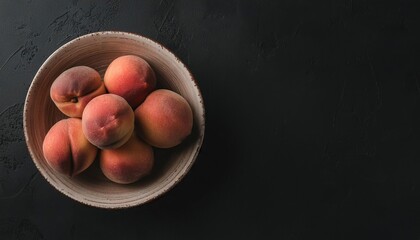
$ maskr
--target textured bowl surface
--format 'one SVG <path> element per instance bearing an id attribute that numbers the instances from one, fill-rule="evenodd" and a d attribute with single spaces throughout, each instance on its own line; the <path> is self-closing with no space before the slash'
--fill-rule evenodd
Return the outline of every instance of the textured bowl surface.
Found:
<path id="1" fill-rule="evenodd" d="M 82 36 L 73 40 L 59 48 L 45 61 L 36 74 L 28 91 L 24 108 L 24 130 L 26 141 L 29 151 L 36 166 L 49 183 L 62 193 L 75 200 L 88 205 L 104 208 L 123 208 L 135 206 L 142 204 L 158 197 L 169 190 L 183 178 L 194 162 L 200 149 L 204 136 L 204 108 L 202 98 L 198 87 L 191 74 L 185 66 L 176 56 L 156 42 L 138 35 L 122 32 L 99 32 Z M 128 54 L 132 54 L 140 56 L 147 60 L 156 72 L 159 88 L 166 88 L 177 92 L 187 99 L 193 110 L 194 118 L 194 126 L 192 135 L 180 145 L 172 149 L 155 151 L 156 161 L 152 174 L 145 179 L 133 184 L 127 185 L 116 184 L 105 178 L 97 164 L 93 164 L 88 170 L 73 178 L 55 172 L 45 161 L 42 151 L 42 142 L 47 132 L 54 123 L 65 117 L 55 106 L 49 95 L 49 90 L 52 83 L 59 74 L 68 68 L 79 65 L 89 66 L 99 71 L 102 76 L 110 62 L 117 57 Z"/>

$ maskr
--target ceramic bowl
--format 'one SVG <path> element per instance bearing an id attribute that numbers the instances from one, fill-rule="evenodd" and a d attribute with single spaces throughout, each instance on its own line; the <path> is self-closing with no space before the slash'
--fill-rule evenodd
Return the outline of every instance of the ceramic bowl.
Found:
<path id="1" fill-rule="evenodd" d="M 157 198 L 172 188 L 187 174 L 194 162 L 199 152 L 204 136 L 205 122 L 203 100 L 196 82 L 187 68 L 175 55 L 158 43 L 142 36 L 124 32 L 98 32 L 79 37 L 63 45 L 50 55 L 37 72 L 27 93 L 23 114 L 24 130 L 27 145 L 31 156 L 36 166 L 42 175 L 52 186 L 67 196 L 79 202 L 92 206 L 103 208 L 124 208 L 136 206 Z M 131 54 L 140 56 L 147 60 L 156 73 L 159 88 L 165 88 L 170 89 L 182 95 L 189 103 L 192 108 L 194 117 L 194 125 L 192 134 L 180 145 L 175 148 L 155 151 L 155 165 L 151 175 L 144 179 L 132 184 L 126 185 L 111 182 L 101 172 L 98 164 L 94 163 L 88 170 L 74 177 L 70 177 L 57 173 L 47 164 L 42 151 L 43 138 L 54 123 L 65 117 L 57 108 L 50 98 L 49 91 L 51 85 L 57 76 L 68 68 L 79 65 L 89 66 L 99 71 L 102 76 L 110 62 L 119 56 Z"/>

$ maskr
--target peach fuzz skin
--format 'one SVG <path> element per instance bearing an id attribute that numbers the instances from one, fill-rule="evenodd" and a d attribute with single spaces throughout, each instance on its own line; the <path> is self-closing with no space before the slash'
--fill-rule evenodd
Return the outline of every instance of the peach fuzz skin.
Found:
<path id="1" fill-rule="evenodd" d="M 193 116 L 191 108 L 186 100 L 180 95 L 172 91 L 164 89 L 158 89 L 149 94 L 143 103 L 134 111 L 135 117 L 135 133 L 152 146 L 160 148 L 168 148 L 173 147 L 181 143 L 187 136 L 191 134 L 193 123 Z"/>
<path id="2" fill-rule="evenodd" d="M 141 104 L 149 93 L 155 89 L 156 83 L 156 77 L 154 72 L 150 65 L 145 60 L 140 57 L 132 55 L 126 55 L 117 58 L 111 62 L 106 71 L 104 77 L 104 84 L 109 93 L 113 93 L 123 97 L 130 105 L 134 109 Z"/>
<path id="3" fill-rule="evenodd" d="M 128 141 L 132 134 L 134 129 L 134 114 L 132 109 L 128 103 L 120 96 L 113 94 L 103 94 L 91 100 L 86 106 L 82 116 L 82 130 L 88 140 L 94 145 L 101 149 L 118 148 Z"/>
<path id="4" fill-rule="evenodd" d="M 128 142 L 119 148 L 115 149 L 100 150 L 99 161 L 100 167 L 105 176 L 111 181 L 122 184 L 129 184 L 137 181 L 148 175 L 151 171 L 154 164 L 154 153 L 152 147 L 141 140 L 140 140 L 134 133 Z"/>
<path id="5" fill-rule="evenodd" d="M 50 89 L 50 97 L 61 112 L 70 117 L 82 117 L 82 114 L 85 107 L 90 100 L 99 95 L 106 93 L 105 85 L 101 79 L 100 75 L 95 69 L 85 66 L 77 66 L 66 70 L 55 79 Z"/>
<path id="6" fill-rule="evenodd" d="M 81 120 L 77 118 L 69 118 L 61 120 L 55 124 L 53 126 L 46 135 L 43 142 L 43 153 L 48 165 L 56 171 L 69 176 L 75 176 L 88 168 L 94 161 L 96 157 L 98 149 L 89 142 L 85 137 L 82 131 L 81 124 L 82 126 Z"/>

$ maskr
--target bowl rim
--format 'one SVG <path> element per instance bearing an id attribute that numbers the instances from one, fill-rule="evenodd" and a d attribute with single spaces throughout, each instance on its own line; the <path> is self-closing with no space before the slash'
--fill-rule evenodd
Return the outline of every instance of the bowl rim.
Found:
<path id="1" fill-rule="evenodd" d="M 23 110 L 23 126 L 26 145 L 32 160 L 38 170 L 47 182 L 64 195 L 78 202 L 89 206 L 108 209 L 121 209 L 139 206 L 154 200 L 160 197 L 176 186 L 183 179 L 193 166 L 200 151 L 204 140 L 205 130 L 205 116 L 206 114 L 204 102 L 202 94 L 197 82 L 190 70 L 173 52 L 160 43 L 142 35 L 136 33 L 123 31 L 98 31 L 76 37 L 59 47 L 46 58 L 37 71 L 32 80 L 26 95 Z M 35 152 L 29 144 L 30 138 L 28 131 L 28 117 L 27 115 L 30 96 L 37 82 L 41 81 L 40 76 L 47 68 L 46 66 L 59 54 L 67 48 L 82 39 L 94 37 L 99 35 L 124 36 L 145 41 L 160 48 L 180 65 L 189 75 L 193 83 L 192 85 L 196 91 L 199 102 L 199 106 L 202 113 L 199 120 L 200 126 L 198 126 L 199 131 L 197 135 L 198 138 L 195 144 L 196 148 L 194 154 L 189 160 L 187 165 L 182 168 L 173 180 L 164 185 L 157 191 L 139 200 L 129 202 L 117 203 L 109 203 L 92 201 L 87 199 L 82 196 L 75 196 L 70 192 L 55 185 L 49 177 L 46 170 L 43 169 L 35 156 Z"/>

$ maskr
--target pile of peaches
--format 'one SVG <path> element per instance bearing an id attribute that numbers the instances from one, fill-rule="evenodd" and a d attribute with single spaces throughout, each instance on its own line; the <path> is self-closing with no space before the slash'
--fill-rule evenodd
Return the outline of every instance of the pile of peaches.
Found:
<path id="1" fill-rule="evenodd" d="M 96 70 L 87 66 L 76 66 L 66 70 L 55 79 L 50 88 L 50 97 L 60 111 L 68 117 L 55 123 L 48 131 L 43 142 L 43 154 L 49 166 L 57 172 L 70 176 L 74 176 L 84 171 L 95 161 L 99 161 L 100 168 L 105 176 L 110 180 L 117 183 L 126 184 L 135 182 L 150 174 L 154 164 L 154 148 L 171 148 L 177 146 L 191 133 L 193 125 L 193 115 L 192 110 L 186 99 L 173 91 L 165 89 L 156 89 L 156 75 L 148 62 L 139 56 L 126 55 L 114 59 L 106 69 L 103 79 Z"/>

